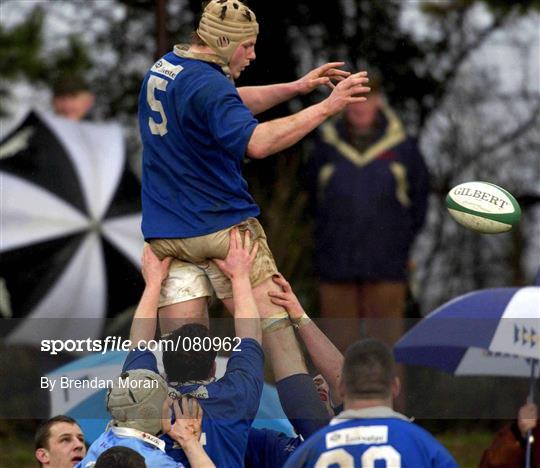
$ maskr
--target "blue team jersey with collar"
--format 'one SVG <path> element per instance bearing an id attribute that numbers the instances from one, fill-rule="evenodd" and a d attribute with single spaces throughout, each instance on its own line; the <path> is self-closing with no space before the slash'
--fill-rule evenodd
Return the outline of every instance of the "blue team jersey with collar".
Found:
<path id="1" fill-rule="evenodd" d="M 100 437 L 94 441 L 88 450 L 86 457 L 76 465 L 76 468 L 93 468 L 97 459 L 103 452 L 112 447 L 121 446 L 127 447 L 134 450 L 144 457 L 146 464 L 148 468 L 184 468 L 183 464 L 174 460 L 158 447 L 147 443 L 137 438 L 117 436 L 112 428 L 103 433 Z"/>
<path id="2" fill-rule="evenodd" d="M 226 371 L 223 377 L 211 383 L 180 386 L 175 388 L 182 394 L 190 394 L 196 397 L 204 412 L 202 426 L 201 442 L 206 452 L 218 467 L 240 467 L 244 465 L 244 458 L 248 441 L 248 433 L 259 406 L 264 380 L 264 355 L 261 347 L 256 340 L 243 338 L 238 351 L 234 351 L 228 360 Z M 149 351 L 132 350 L 128 355 L 124 364 L 123 371 L 138 369 L 147 369 L 158 373 L 156 357 Z M 165 441 L 167 454 L 189 467 L 187 458 L 179 446 L 168 435 L 160 437 Z"/>
<path id="3" fill-rule="evenodd" d="M 370 417 L 357 419 L 333 419 L 330 425 L 320 430 L 297 448 L 285 465 L 286 468 L 315 467 L 337 467 L 341 466 L 363 468 L 458 468 L 457 464 L 450 454 L 431 434 L 409 421 L 396 417 Z"/>
<path id="4" fill-rule="evenodd" d="M 183 238 L 204 235 L 220 230 L 259 214 L 259 210 L 248 190 L 247 183 L 242 176 L 241 169 L 248 142 L 258 122 L 242 101 L 233 83 L 227 79 L 219 66 L 205 61 L 182 57 L 171 51 L 158 61 L 145 76 L 139 98 L 139 123 L 143 149 L 142 186 L 142 229 L 145 239 L 158 238 Z"/>

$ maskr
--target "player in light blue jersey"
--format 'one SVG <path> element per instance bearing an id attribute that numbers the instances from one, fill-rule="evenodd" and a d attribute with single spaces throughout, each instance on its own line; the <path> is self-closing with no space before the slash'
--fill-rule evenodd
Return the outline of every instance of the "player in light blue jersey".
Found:
<path id="1" fill-rule="evenodd" d="M 109 448 L 122 446 L 133 449 L 143 457 L 147 466 L 151 468 L 181 468 L 185 466 L 167 455 L 165 449 L 165 442 L 158 437 L 161 433 L 169 433 L 185 449 L 192 467 L 213 466 L 200 443 L 202 412 L 197 404 L 183 399 L 172 404 L 176 418 L 173 426 L 170 421 L 168 394 L 168 386 L 160 375 L 151 371 L 140 369 L 122 373 L 107 394 L 107 408 L 113 418 L 107 430 L 92 443 L 84 459 L 76 466 L 80 468 L 92 468 L 99 456 Z"/>
<path id="2" fill-rule="evenodd" d="M 405 416 L 392 410 L 392 401 L 399 393 L 399 381 L 394 372 L 394 359 L 389 349 L 382 343 L 374 339 L 365 339 L 355 343 L 347 350 L 343 367 L 340 390 L 344 398 L 344 411 L 331 421 L 330 425 L 316 433 L 297 448 L 284 467 L 297 468 L 303 467 L 392 468 L 457 468 L 457 463 L 443 446 L 429 433 L 413 423 Z"/>

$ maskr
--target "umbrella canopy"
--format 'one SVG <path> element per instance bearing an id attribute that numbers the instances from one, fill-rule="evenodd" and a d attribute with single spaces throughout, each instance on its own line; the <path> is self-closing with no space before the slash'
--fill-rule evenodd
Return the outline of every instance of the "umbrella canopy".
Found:
<path id="1" fill-rule="evenodd" d="M 470 375 L 481 375 L 518 376 L 530 378 L 528 401 L 533 401 L 538 364 L 540 360 L 540 287 L 531 286 L 523 288 L 503 288 L 475 291 L 455 299 L 441 306 L 405 334 L 394 347 L 394 353 L 397 361 L 409 364 L 414 364 L 437 368 L 453 374 Z M 531 430 L 528 430 L 525 467 L 531 467 Z"/>
<path id="2" fill-rule="evenodd" d="M 526 358 L 540 360 L 540 287 L 531 286 L 523 288 L 500 288 L 475 291 L 457 298 L 443 305 L 429 315 L 405 334 L 395 345 L 394 352 L 397 362 L 434 367 L 450 373 L 465 375 L 493 375 L 530 377 L 531 367 Z"/>
<path id="3" fill-rule="evenodd" d="M 58 383 L 50 394 L 51 417 L 60 414 L 68 415 L 77 420 L 83 430 L 86 439 L 90 444 L 103 432 L 110 418 L 105 406 L 106 390 L 97 388 L 68 388 L 60 389 L 60 384 Z M 58 382 L 62 377 L 66 377 L 70 380 L 89 381 L 96 377 L 102 381 L 117 378 L 120 374 L 127 352 L 114 351 L 103 354 L 93 354 L 76 360 L 51 372 L 47 377 Z M 293 429 L 282 409 L 275 387 L 265 383 L 258 412 L 252 427 L 263 427 L 272 429 L 292 435 Z M 224 375 L 228 358 L 218 357 L 216 361 L 216 377 L 219 378 Z M 157 359 L 160 372 L 163 372 L 161 354 L 156 352 Z"/>
<path id="4" fill-rule="evenodd" d="M 3 300 L 2 316 L 26 320 L 10 320 L 3 323 L 2 334 L 10 333 L 10 341 L 36 343 L 43 337 L 58 339 L 91 337 L 99 334 L 105 317 L 111 317 L 137 302 L 142 291 L 143 282 L 138 269 L 143 240 L 140 234 L 140 185 L 134 174 L 128 169 L 121 128 L 117 125 L 73 122 L 50 114 L 31 112 L 18 127 L 0 142 L 1 213 L 0 252 L 1 257 L 0 276 L 8 301 Z M 50 318 L 63 318 L 60 322 Z"/>

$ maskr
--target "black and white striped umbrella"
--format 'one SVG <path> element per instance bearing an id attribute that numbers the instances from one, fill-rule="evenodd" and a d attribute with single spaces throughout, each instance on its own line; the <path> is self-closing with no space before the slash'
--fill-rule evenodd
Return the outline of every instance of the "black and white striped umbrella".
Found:
<path id="1" fill-rule="evenodd" d="M 3 316 L 30 320 L 3 320 L 2 335 L 9 335 L 10 341 L 38 342 L 41 337 L 60 338 L 94 337 L 100 334 L 105 317 L 111 317 L 135 303 L 140 296 L 143 284 L 139 271 L 139 259 L 143 244 L 140 228 L 140 183 L 128 167 L 121 128 L 115 124 L 77 123 L 46 113 L 31 112 L 20 125 L 0 142 L 0 257 L 0 274 L 3 298 L 0 308 Z"/>

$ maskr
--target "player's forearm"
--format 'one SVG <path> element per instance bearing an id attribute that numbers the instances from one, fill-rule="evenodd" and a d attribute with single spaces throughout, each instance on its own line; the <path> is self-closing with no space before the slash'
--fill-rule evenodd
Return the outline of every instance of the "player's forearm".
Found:
<path id="1" fill-rule="evenodd" d="M 344 359 L 341 353 L 330 340 L 317 326 L 312 320 L 307 323 L 301 325 L 298 331 L 300 336 L 306 347 L 313 363 L 321 375 L 322 375 L 329 385 L 334 404 L 340 404 L 338 386 Z"/>
<path id="2" fill-rule="evenodd" d="M 159 303 L 160 289 L 160 285 L 147 285 L 144 290 L 143 294 L 138 305 L 134 315 L 130 331 L 130 340 L 132 344 L 132 347 L 136 347 L 139 341 L 148 341 L 154 338 L 156 330 L 157 314 Z"/>
<path id="3" fill-rule="evenodd" d="M 193 439 L 189 439 L 191 440 L 181 443 L 181 446 L 189 461 L 191 468 L 209 468 L 216 467 L 212 461 L 206 453 L 199 441 Z"/>
<path id="4" fill-rule="evenodd" d="M 245 104 L 251 111 L 255 115 L 271 108 L 281 103 L 289 100 L 298 95 L 298 86 L 293 82 L 288 83 L 284 83 L 262 86 L 241 87 L 237 89 L 240 96 Z"/>
<path id="5" fill-rule="evenodd" d="M 256 127 L 248 144 L 247 151 L 248 156 L 257 159 L 261 159 L 283 150 L 291 146 L 296 143 L 326 120 L 331 115 L 324 101 L 323 101 L 290 116 L 262 123 Z"/>
<path id="6" fill-rule="evenodd" d="M 252 338 L 256 340 L 260 343 L 262 339 L 262 334 L 261 329 L 259 312 L 254 298 L 250 281 L 248 275 L 231 279 L 232 285 L 234 308 L 235 327 L 236 335 L 240 338 Z"/>

